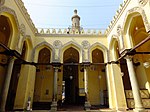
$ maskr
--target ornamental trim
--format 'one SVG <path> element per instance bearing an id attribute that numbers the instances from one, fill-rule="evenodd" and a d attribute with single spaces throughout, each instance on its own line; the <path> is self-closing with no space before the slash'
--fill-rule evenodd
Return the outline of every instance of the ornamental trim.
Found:
<path id="1" fill-rule="evenodd" d="M 145 6 L 147 4 L 148 0 L 138 0 L 140 6 Z"/>
<path id="2" fill-rule="evenodd" d="M 56 39 L 53 43 L 54 48 L 58 49 L 61 48 L 62 44 L 61 41 L 57 40 Z"/>
<path id="3" fill-rule="evenodd" d="M 85 39 L 82 43 L 82 45 L 84 49 L 88 49 L 90 47 L 90 43 L 86 40 Z"/>

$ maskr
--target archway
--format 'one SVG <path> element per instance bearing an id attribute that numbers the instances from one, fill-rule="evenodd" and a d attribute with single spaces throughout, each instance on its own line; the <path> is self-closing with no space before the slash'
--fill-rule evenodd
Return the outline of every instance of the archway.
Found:
<path id="1" fill-rule="evenodd" d="M 76 66 L 75 63 L 80 63 L 79 62 L 79 54 L 77 50 L 75 48 L 71 47 L 66 50 L 65 51 L 63 55 L 63 64 L 64 62 L 63 71 L 63 89 L 62 91 L 65 98 L 64 100 L 64 104 L 68 104 L 71 105 L 75 104 L 79 104 L 79 89 L 78 74 L 79 70 L 78 72 L 78 64 Z"/>
<path id="2" fill-rule="evenodd" d="M 92 55 L 92 64 L 89 69 L 88 85 L 89 91 L 89 97 L 90 103 L 93 107 L 94 106 L 108 107 L 108 100 L 107 89 L 106 78 L 105 69 L 104 58 L 103 53 L 100 49 L 96 48 L 94 49 L 93 49 L 91 53 Z"/>
<path id="3" fill-rule="evenodd" d="M 13 110 L 14 105 L 15 101 L 16 94 L 18 83 L 19 78 L 20 74 L 21 66 L 21 61 L 18 59 L 16 59 L 14 63 L 14 65 L 11 78 L 9 89 L 8 96 L 7 97 L 6 110 Z M 21 57 L 21 59 L 25 60 L 25 56 L 27 49 L 27 45 L 26 40 L 23 45 Z"/>
<path id="4" fill-rule="evenodd" d="M 139 84 L 139 88 L 142 89 L 146 89 L 146 83 L 150 81 L 149 72 L 150 74 L 150 68 L 146 68 L 146 65 L 144 68 L 144 63 L 147 62 L 149 62 L 150 56 L 149 54 L 145 54 L 144 52 L 150 52 L 149 47 L 150 49 L 150 41 L 147 42 L 141 46 L 136 49 L 136 52 L 141 52 L 141 54 L 136 54 L 134 57 L 134 63 L 138 65 L 136 67 L 135 65 L 135 70 L 137 77 L 138 82 Z M 143 21 L 142 16 L 137 16 L 132 19 L 130 30 L 132 42 L 133 42 L 133 46 L 137 45 L 138 44 L 143 40 L 148 37 L 148 33 L 146 33 L 146 31 Z M 137 23 L 138 21 L 138 25 Z"/>
<path id="5" fill-rule="evenodd" d="M 149 47 L 150 43 L 149 41 L 147 42 L 135 49 L 135 54 L 133 58 L 134 70 L 136 74 L 136 78 L 138 83 L 139 88 L 141 93 L 145 93 L 149 95 L 150 93 L 150 76 L 149 78 L 150 69 L 149 67 L 147 68 L 146 69 L 145 62 L 148 62 L 149 64 L 150 54 L 149 56 L 150 49 L 149 51 L 150 45 Z M 146 31 L 142 16 L 138 13 L 135 13 L 134 16 L 130 17 L 129 19 L 130 23 L 127 27 L 126 36 L 127 34 L 128 40 L 130 40 L 129 44 L 126 43 L 126 46 L 130 46 L 132 48 L 137 45 L 141 42 L 148 37 L 148 33 Z M 134 108 L 134 105 L 132 105 L 134 101 L 130 100 L 129 102 L 129 98 L 133 98 L 133 96 L 129 95 L 132 92 L 128 91 L 130 92 L 125 92 L 127 93 L 126 95 L 128 106 L 128 108 Z M 140 96 L 142 100 L 142 101 L 147 102 L 149 98 L 150 97 L 145 97 L 142 95 Z M 150 108 L 150 107 L 145 104 L 147 103 L 143 103 L 143 106 L 146 108 Z M 145 53 L 146 52 L 148 53 Z"/>
<path id="6" fill-rule="evenodd" d="M 119 61 L 118 67 L 119 66 L 121 70 L 121 73 L 123 81 L 124 89 L 127 90 L 131 90 L 131 85 L 129 77 L 129 74 L 127 68 L 128 70 L 127 66 L 126 61 L 124 58 L 121 58 Z M 118 43 L 119 44 L 116 38 L 113 38 L 111 44 L 110 48 L 111 50 L 112 56 L 111 54 L 111 59 L 112 61 L 116 61 L 120 58 L 118 57 L 122 57 L 121 56 L 119 49 L 120 50 Z"/>
<path id="7" fill-rule="evenodd" d="M 4 45 L 4 46 L 8 47 L 8 43 L 11 35 L 11 28 L 9 18 L 6 17 L 2 15 L 0 15 L 0 44 Z M 6 76 L 7 67 L 9 62 L 9 56 L 2 54 L 0 54 L 0 92 L 0 96 L 2 96 L 1 94 L 2 94 L 4 83 Z M 5 49 L 4 49 L 1 45 L 0 48 L 0 52 L 3 52 L 7 50 Z"/>
<path id="8" fill-rule="evenodd" d="M 50 109 L 50 102 L 52 101 L 53 85 L 53 71 L 52 67 L 47 63 L 50 63 L 51 55 L 50 50 L 47 48 L 45 47 L 39 51 L 38 61 L 39 65 L 37 65 L 36 72 L 35 85 L 34 89 L 33 104 L 33 109 Z"/>

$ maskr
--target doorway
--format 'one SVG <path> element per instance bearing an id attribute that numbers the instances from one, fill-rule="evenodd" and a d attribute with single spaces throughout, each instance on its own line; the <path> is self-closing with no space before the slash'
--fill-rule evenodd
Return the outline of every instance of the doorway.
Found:
<path id="1" fill-rule="evenodd" d="M 70 105 L 74 104 L 78 104 L 78 95 L 79 97 L 78 92 L 79 94 L 78 90 L 79 86 L 78 85 L 78 66 L 76 65 L 64 65 L 63 72 L 63 80 L 64 84 L 62 85 L 64 85 L 63 89 L 64 103 L 67 104 L 72 104 Z M 71 62 L 75 62 L 73 60 L 69 60 L 68 62 L 67 60 L 67 63 Z"/>
<path id="2" fill-rule="evenodd" d="M 85 109 L 83 108 L 83 104 L 80 103 L 79 90 L 79 64 L 78 66 L 79 60 L 79 50 L 74 47 L 70 47 L 64 51 L 63 58 L 63 71 L 62 88 L 62 106 L 60 106 L 60 110 L 70 111 L 71 110 L 75 110 L 77 111 Z"/>

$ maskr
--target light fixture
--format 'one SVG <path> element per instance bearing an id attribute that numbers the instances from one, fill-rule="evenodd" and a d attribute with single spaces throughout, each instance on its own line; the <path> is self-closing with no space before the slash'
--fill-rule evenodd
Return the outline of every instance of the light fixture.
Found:
<path id="1" fill-rule="evenodd" d="M 138 30 L 138 27 L 135 27 L 135 30 Z"/>
<path id="2" fill-rule="evenodd" d="M 3 27 L 4 32 L 6 29 L 6 27 Z"/>
<path id="3" fill-rule="evenodd" d="M 100 79 L 103 77 L 100 75 L 97 77 Z"/>
<path id="4" fill-rule="evenodd" d="M 70 78 L 71 81 L 73 78 L 73 76 L 68 77 Z"/>
<path id="5" fill-rule="evenodd" d="M 124 72 L 121 72 L 121 76 L 123 77 L 124 76 Z"/>
<path id="6" fill-rule="evenodd" d="M 47 70 L 45 71 L 50 71 L 51 70 L 51 66 L 50 65 L 46 65 L 45 69 Z"/>
<path id="7" fill-rule="evenodd" d="M 150 62 L 144 62 L 143 65 L 145 68 L 149 68 L 150 66 Z"/>
<path id="8" fill-rule="evenodd" d="M 146 68 L 149 68 L 150 66 L 150 58 L 149 58 L 144 61 L 146 62 L 143 62 L 143 66 Z"/>

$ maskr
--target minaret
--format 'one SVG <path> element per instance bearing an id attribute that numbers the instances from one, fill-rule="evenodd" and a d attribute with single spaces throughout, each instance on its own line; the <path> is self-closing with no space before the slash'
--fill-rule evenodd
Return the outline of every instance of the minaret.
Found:
<path id="1" fill-rule="evenodd" d="M 80 18 L 77 13 L 77 10 L 75 8 L 74 13 L 74 14 L 72 18 L 72 29 L 75 33 L 76 30 L 77 28 L 80 33 Z"/>

